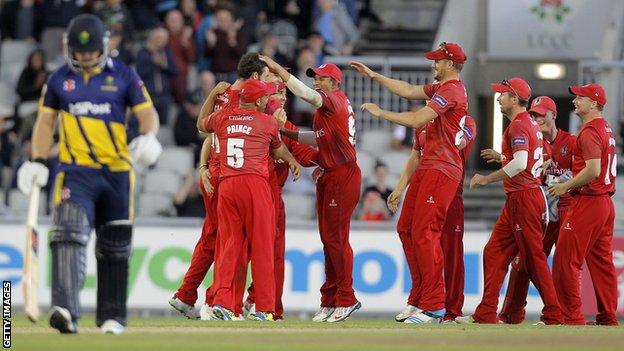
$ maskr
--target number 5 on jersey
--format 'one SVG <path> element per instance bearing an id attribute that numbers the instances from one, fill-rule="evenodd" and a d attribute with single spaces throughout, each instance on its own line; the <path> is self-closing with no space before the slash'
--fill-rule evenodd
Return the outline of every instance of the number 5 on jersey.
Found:
<path id="1" fill-rule="evenodd" d="M 227 138 L 227 163 L 229 167 L 236 168 L 241 168 L 244 163 L 244 154 L 243 150 L 245 141 L 244 139 L 236 138 Z"/>

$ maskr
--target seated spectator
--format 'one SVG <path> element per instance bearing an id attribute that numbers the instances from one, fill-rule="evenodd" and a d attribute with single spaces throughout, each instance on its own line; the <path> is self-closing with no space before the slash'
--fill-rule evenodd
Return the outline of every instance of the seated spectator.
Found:
<path id="1" fill-rule="evenodd" d="M 194 171 L 187 175 L 183 184 L 174 197 L 173 203 L 176 209 L 178 217 L 205 217 L 205 209 L 204 204 L 199 187 L 199 179 L 196 172 Z"/>
<path id="2" fill-rule="evenodd" d="M 362 199 L 362 206 L 359 214 L 358 219 L 364 221 L 382 221 L 389 220 L 391 217 L 385 201 L 381 197 L 377 192 L 372 191 L 370 192 L 365 192 Z"/>
<path id="3" fill-rule="evenodd" d="M 150 31 L 147 42 L 145 47 L 139 50 L 137 57 L 136 69 L 151 96 L 154 105 L 159 115 L 160 122 L 163 126 L 167 124 L 168 114 L 172 96 L 170 79 L 175 76 L 177 72 L 171 51 L 166 48 L 169 39 L 167 30 L 163 28 L 157 28 Z"/>
<path id="4" fill-rule="evenodd" d="M 359 39 L 359 32 L 352 19 L 347 12 L 343 5 L 334 0 L 317 0 L 317 5 L 320 11 L 320 14 L 315 23 L 314 28 L 321 33 L 326 43 L 334 48 L 343 55 L 351 55 L 356 44 Z"/>
<path id="5" fill-rule="evenodd" d="M 173 78 L 172 83 L 175 102 L 179 105 L 183 103 L 187 94 L 187 79 L 189 70 L 189 66 L 193 64 L 195 60 L 195 45 L 193 41 L 193 28 L 189 26 L 185 26 L 182 14 L 180 11 L 174 9 L 167 13 L 165 22 L 169 35 L 168 48 L 171 52 L 177 69 L 177 73 Z"/>
<path id="6" fill-rule="evenodd" d="M 387 183 L 387 179 L 389 175 L 389 170 L 386 164 L 378 161 L 374 167 L 373 179 L 373 183 L 367 186 L 364 191 L 364 195 L 370 192 L 374 192 L 378 193 L 384 202 L 384 203 L 390 195 L 392 193 L 393 189 L 389 187 Z"/>
<path id="7" fill-rule="evenodd" d="M 39 49 L 35 49 L 29 56 L 26 64 L 19 77 L 16 88 L 16 93 L 20 98 L 15 107 L 15 113 L 12 119 L 6 122 L 14 124 L 11 129 L 17 134 L 18 139 L 24 138 L 26 133 L 30 133 L 34 124 L 38 107 L 37 101 L 39 100 L 42 88 L 46 80 L 48 73 L 45 66 L 45 58 L 43 50 Z"/>
<path id="8" fill-rule="evenodd" d="M 0 11 L 0 37 L 2 41 L 7 40 L 26 40 L 33 43 L 38 40 L 41 32 L 40 23 L 41 10 L 34 0 L 16 0 L 5 2 Z"/>
<path id="9" fill-rule="evenodd" d="M 338 55 L 341 53 L 331 46 L 326 45 L 325 41 L 322 35 L 318 32 L 314 31 L 309 34 L 306 41 L 307 45 L 314 54 L 315 62 L 314 67 L 317 67 L 324 63 L 325 56 Z"/>
<path id="10" fill-rule="evenodd" d="M 16 91 L 20 98 L 20 102 L 33 101 L 37 101 L 40 97 L 42 88 L 46 80 L 48 73 L 45 66 L 45 59 L 43 50 L 39 49 L 36 49 L 29 55 L 27 64 L 22 71 L 19 77 L 16 89 Z"/>
<path id="11" fill-rule="evenodd" d="M 243 34 L 240 30 L 243 24 L 241 20 L 234 20 L 234 11 L 229 7 L 220 7 L 215 14 L 215 18 L 216 25 L 205 31 L 205 55 L 211 62 L 211 71 L 216 74 L 217 79 L 232 82 L 236 79 L 236 73 L 238 62 L 241 57 L 246 51 L 247 41 Z"/>
<path id="12" fill-rule="evenodd" d="M 175 143 L 179 146 L 194 146 L 197 160 L 203 140 L 200 136 L 196 128 L 197 118 L 202 105 L 212 89 L 215 87 L 215 78 L 213 73 L 209 71 L 203 71 L 199 77 L 199 88 L 188 95 L 181 108 L 173 129 Z"/>

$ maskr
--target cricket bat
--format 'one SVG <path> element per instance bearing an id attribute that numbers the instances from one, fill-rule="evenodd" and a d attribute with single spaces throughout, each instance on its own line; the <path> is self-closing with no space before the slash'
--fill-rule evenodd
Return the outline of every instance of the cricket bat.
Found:
<path id="1" fill-rule="evenodd" d="M 37 228 L 40 188 L 39 186 L 34 185 L 30 195 L 27 222 L 26 225 L 26 237 L 23 282 L 24 291 L 25 311 L 26 315 L 31 322 L 36 323 L 39 317 L 38 295 L 39 269 L 39 259 L 38 254 L 39 238 Z"/>

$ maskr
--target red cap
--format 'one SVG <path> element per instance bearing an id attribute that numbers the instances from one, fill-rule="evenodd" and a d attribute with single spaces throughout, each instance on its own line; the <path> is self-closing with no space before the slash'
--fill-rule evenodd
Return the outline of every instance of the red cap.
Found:
<path id="1" fill-rule="evenodd" d="M 538 115 L 543 116 L 549 111 L 557 112 L 557 108 L 555 103 L 552 99 L 547 96 L 537 96 L 532 102 L 529 111 Z"/>
<path id="2" fill-rule="evenodd" d="M 440 44 L 439 48 L 433 51 L 429 51 L 424 54 L 425 57 L 430 60 L 436 60 L 447 59 L 459 64 L 463 64 L 466 60 L 466 56 L 463 49 L 459 44 L 453 43 L 448 43 L 444 42 Z"/>
<path id="3" fill-rule="evenodd" d="M 306 71 L 306 75 L 309 77 L 313 77 L 317 75 L 321 77 L 329 77 L 335 80 L 340 84 L 342 80 L 342 73 L 340 69 L 334 64 L 330 63 L 326 63 L 321 65 L 317 68 L 308 68 Z"/>
<path id="4" fill-rule="evenodd" d="M 588 84 L 581 86 L 570 86 L 569 89 L 570 93 L 574 95 L 583 97 L 587 97 L 596 102 L 602 106 L 606 105 L 607 100 L 605 91 L 601 85 L 596 83 Z"/>
<path id="5" fill-rule="evenodd" d="M 255 102 L 260 98 L 264 96 L 273 94 L 277 92 L 278 84 L 272 83 L 265 83 L 260 81 L 256 79 L 249 79 L 244 82 L 240 91 L 240 95 L 243 102 L 247 103 L 251 103 Z"/>
<path id="6" fill-rule="evenodd" d="M 492 83 L 491 86 L 492 90 L 499 93 L 503 93 L 508 92 L 513 94 L 517 96 L 521 99 L 528 100 L 531 95 L 531 89 L 527 82 L 521 78 L 514 77 L 507 80 L 504 80 L 499 83 Z"/>

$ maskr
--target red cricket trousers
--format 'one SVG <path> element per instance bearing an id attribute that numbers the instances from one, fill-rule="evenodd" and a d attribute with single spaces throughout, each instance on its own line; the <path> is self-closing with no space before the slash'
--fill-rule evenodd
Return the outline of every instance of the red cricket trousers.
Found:
<path id="1" fill-rule="evenodd" d="M 276 226 L 276 232 L 274 252 L 274 260 L 275 280 L 276 284 L 275 289 L 276 296 L 275 297 L 275 308 L 274 319 L 283 319 L 283 313 L 284 311 L 282 301 L 284 278 L 285 242 L 285 209 L 283 200 L 281 196 L 281 187 L 275 185 L 273 190 L 275 203 Z M 252 283 L 248 290 L 248 294 L 247 301 L 251 303 L 255 303 L 255 298 L 254 283 Z"/>
<path id="2" fill-rule="evenodd" d="M 408 303 L 426 311 L 435 311 L 445 308 L 446 293 L 443 272 L 445 264 L 444 255 L 442 249 L 442 231 L 446 221 L 447 211 L 456 194 L 459 183 L 437 170 L 423 169 L 417 169 L 413 175 L 403 205 L 397 228 L 405 253 L 412 281 L 412 287 L 408 299 Z M 449 242 L 449 247 L 457 245 Z"/>
<path id="3" fill-rule="evenodd" d="M 208 194 L 205 189 L 202 182 L 199 182 L 206 213 L 200 238 L 196 245 L 192 255 L 190 265 L 184 277 L 181 285 L 175 294 L 183 302 L 190 305 L 194 305 L 197 299 L 197 290 L 214 261 L 216 240 L 218 224 L 217 215 L 217 202 L 219 182 L 218 177 L 211 177 L 210 181 L 214 188 L 213 194 Z"/>
<path id="4" fill-rule="evenodd" d="M 590 273 L 596 296 L 598 313 L 596 317 L 596 324 L 603 325 L 617 325 L 616 311 L 618 298 L 617 281 L 613 260 L 612 243 L 615 213 L 613 203 L 609 195 L 595 196 L 576 195 L 562 224 L 553 262 L 553 278 L 563 313 L 565 324 L 578 325 L 585 325 L 585 319 L 581 309 L 582 303 L 580 292 L 580 270 L 584 260 Z"/>
<path id="5" fill-rule="evenodd" d="M 464 301 L 464 282 L 465 278 L 463 241 L 464 229 L 464 213 L 463 198 L 461 194 L 456 194 L 451 203 L 448 209 L 445 223 L 443 228 L 441 241 L 444 258 L 444 275 L 446 295 L 445 302 L 446 313 L 443 320 L 453 320 L 457 317 L 462 316 L 462 309 Z"/>
<path id="6" fill-rule="evenodd" d="M 526 300 L 528 293 L 530 279 L 526 271 L 522 269 L 522 264 L 516 264 L 517 260 L 513 260 L 510 277 L 508 283 L 506 295 L 502 309 L 499 315 L 499 319 L 508 324 L 519 324 L 524 321 L 526 314 L 525 307 L 527 303 Z M 548 258 L 554 245 L 557 241 L 561 223 L 565 217 L 569 206 L 558 207 L 559 221 L 548 223 L 542 242 L 543 246 L 543 251 Z"/>
<path id="7" fill-rule="evenodd" d="M 541 320 L 547 324 L 561 324 L 563 320 L 546 257 L 543 251 L 542 239 L 544 227 L 544 216 L 546 209 L 546 198 L 540 187 L 531 189 L 518 191 L 507 194 L 507 198 L 501 214 L 494 227 L 492 234 L 485 247 L 483 256 L 485 285 L 482 299 L 473 316 L 474 320 L 480 323 L 498 323 L 497 311 L 500 289 L 507 272 L 510 263 L 518 255 L 530 278 L 538 290 L 544 304 Z"/>
<path id="8" fill-rule="evenodd" d="M 353 287 L 353 253 L 349 242 L 350 220 L 359 200 L 362 179 L 360 170 L 356 163 L 352 162 L 327 169 L 317 182 L 317 206 L 319 229 L 321 239 L 323 246 L 325 265 L 325 282 L 320 289 L 321 295 L 321 307 L 348 307 L 357 303 Z"/>
<path id="9" fill-rule="evenodd" d="M 237 292 L 237 285 L 240 280 L 240 267 L 246 267 L 247 257 L 251 260 L 252 279 L 255 283 L 256 310 L 260 312 L 274 312 L 275 303 L 274 252 L 275 228 L 275 220 L 273 202 L 271 190 L 266 178 L 255 175 L 246 174 L 238 176 L 230 177 L 221 180 L 217 210 L 221 225 L 218 230 L 218 240 L 215 267 L 215 279 L 212 289 L 214 293 L 213 304 L 222 306 L 234 312 L 242 299 Z"/>

